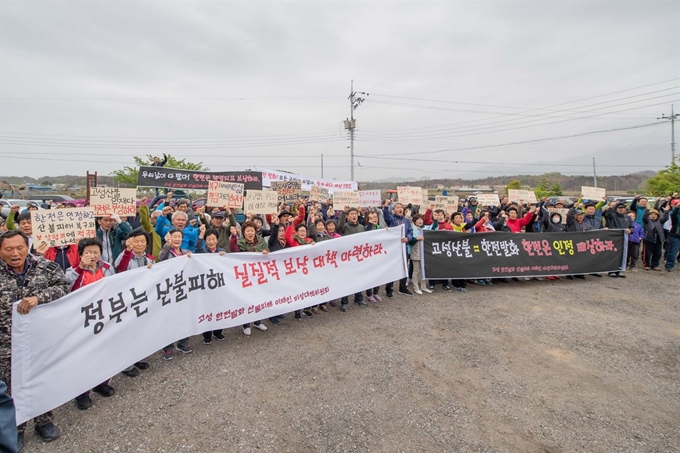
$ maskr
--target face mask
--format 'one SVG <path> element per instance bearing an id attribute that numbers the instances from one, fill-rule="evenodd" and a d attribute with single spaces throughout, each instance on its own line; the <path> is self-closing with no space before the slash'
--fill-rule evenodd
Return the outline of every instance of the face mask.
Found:
<path id="1" fill-rule="evenodd" d="M 559 223 L 560 223 L 561 219 L 558 217 L 553 217 L 552 220 L 552 222 L 556 224 Z"/>

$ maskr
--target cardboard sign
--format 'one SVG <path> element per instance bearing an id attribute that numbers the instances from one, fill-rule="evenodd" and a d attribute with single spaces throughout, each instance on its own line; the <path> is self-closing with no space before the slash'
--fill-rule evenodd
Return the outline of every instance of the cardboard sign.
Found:
<path id="1" fill-rule="evenodd" d="M 56 247 L 74 244 L 80 239 L 96 237 L 95 210 L 91 207 L 77 208 L 50 210 L 40 210 L 31 212 L 31 217 L 34 243 L 34 247 L 38 247 L 41 242 L 45 242 L 51 247 Z"/>
<path id="2" fill-rule="evenodd" d="M 310 201 L 314 201 L 323 202 L 327 201 L 329 197 L 329 192 L 328 188 L 324 188 L 317 186 L 312 186 L 310 189 Z"/>
<path id="3" fill-rule="evenodd" d="M 227 206 L 231 209 L 241 209 L 243 205 L 244 184 L 218 181 L 209 181 L 208 186 L 207 205 L 211 207 L 222 207 Z"/>
<path id="4" fill-rule="evenodd" d="M 509 201 L 519 203 L 523 201 L 530 204 L 538 202 L 534 191 L 524 190 L 508 189 L 508 197 Z"/>
<path id="5" fill-rule="evenodd" d="M 498 194 L 479 194 L 475 196 L 478 201 L 479 206 L 496 206 L 500 205 L 500 200 Z"/>
<path id="6" fill-rule="evenodd" d="M 606 200 L 606 189 L 594 187 L 582 186 L 581 192 L 584 199 L 597 201 Z"/>
<path id="7" fill-rule="evenodd" d="M 441 209 L 445 211 L 450 214 L 458 211 L 458 206 L 459 196 L 435 196 L 434 206 L 434 210 Z"/>
<path id="8" fill-rule="evenodd" d="M 555 212 L 559 213 L 562 217 L 562 222 L 561 220 L 562 225 L 567 223 L 567 215 L 569 211 L 569 209 L 563 208 L 558 208 L 551 207 L 546 209 L 551 213 Z"/>
<path id="9" fill-rule="evenodd" d="M 382 205 L 381 190 L 365 190 L 363 191 L 359 191 L 359 207 L 378 207 Z"/>
<path id="10" fill-rule="evenodd" d="M 333 195 L 333 203 L 336 209 L 342 209 L 346 206 L 353 207 L 359 207 L 359 192 L 355 191 L 335 191 Z"/>
<path id="11" fill-rule="evenodd" d="M 245 197 L 244 204 L 244 209 L 245 213 L 261 214 L 263 215 L 276 213 L 278 208 L 278 197 L 276 192 L 270 191 L 248 190 Z"/>
<path id="12" fill-rule="evenodd" d="M 398 201 L 404 205 L 423 205 L 423 190 L 421 187 L 401 186 L 397 187 Z"/>
<path id="13" fill-rule="evenodd" d="M 90 207 L 93 207 L 96 217 L 107 216 L 114 214 L 124 217 L 136 216 L 136 188 L 90 187 Z"/>
<path id="14" fill-rule="evenodd" d="M 271 183 L 271 189 L 277 192 L 278 197 L 278 201 L 282 203 L 289 203 L 297 201 L 300 195 L 302 185 L 301 180 L 290 180 L 288 181 L 277 181 Z"/>

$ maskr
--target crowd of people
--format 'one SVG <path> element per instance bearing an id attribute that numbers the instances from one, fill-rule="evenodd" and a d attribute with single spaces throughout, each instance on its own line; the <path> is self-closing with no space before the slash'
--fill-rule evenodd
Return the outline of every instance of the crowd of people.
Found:
<path id="1" fill-rule="evenodd" d="M 304 247 L 341 237 L 379 229 L 404 226 L 403 242 L 410 263 L 408 276 L 397 282 L 397 293 L 404 296 L 421 295 L 435 291 L 438 284 L 445 291 L 467 292 L 467 284 L 489 285 L 497 283 L 507 283 L 510 279 L 446 280 L 423 280 L 421 270 L 422 251 L 419 245 L 425 230 L 482 233 L 498 231 L 517 233 L 580 232 L 602 229 L 622 229 L 628 233 L 627 270 L 636 270 L 641 259 L 643 270 L 672 272 L 677 262 L 680 249 L 680 200 L 677 193 L 658 200 L 651 207 L 645 197 L 636 196 L 630 205 L 620 201 L 590 200 L 580 199 L 570 205 L 564 200 L 543 199 L 536 203 L 512 202 L 501 196 L 499 206 L 480 206 L 475 197 L 461 200 L 457 212 L 447 212 L 428 201 L 425 206 L 410 206 L 387 199 L 379 206 L 365 208 L 333 206 L 332 200 L 314 201 L 302 198 L 290 203 L 281 203 L 277 211 L 267 215 L 245 214 L 245 222 L 237 222 L 235 213 L 227 207 L 208 209 L 201 207 L 194 210 L 187 199 L 177 199 L 171 191 L 159 204 L 150 207 L 148 198 L 141 198 L 136 216 L 122 219 L 115 215 L 98 218 L 96 236 L 68 246 L 52 247 L 34 241 L 30 213 L 13 206 L 6 222 L 0 224 L 0 308 L 2 315 L 0 327 L 0 379 L 11 389 L 11 330 L 12 304 L 19 299 L 18 313 L 25 314 L 38 304 L 48 303 L 109 276 L 141 267 L 149 267 L 157 262 L 193 254 L 254 252 L 266 254 L 292 247 Z M 350 296 L 356 305 L 362 307 L 394 297 L 394 281 L 315 306 L 293 312 L 294 319 L 310 318 L 333 307 L 348 312 Z M 59 430 L 53 422 L 52 412 L 48 412 L 34 419 L 35 431 L 45 442 L 59 438 Z M 192 352 L 188 337 L 163 348 L 163 359 L 173 360 L 176 351 L 187 354 Z M 253 328 L 266 332 L 266 322 L 276 325 L 286 316 L 280 315 L 241 326 L 243 334 L 250 337 Z M 142 360 L 121 371 L 127 377 L 135 377 L 150 366 L 148 361 Z M 103 397 L 111 397 L 116 391 L 107 379 L 91 390 Z M 222 329 L 203 333 L 203 343 L 208 345 L 225 339 Z M 76 397 L 75 406 L 84 411 L 92 406 L 90 390 Z M 25 423 L 18 427 L 18 446 L 23 447 Z M 610 277 L 625 278 L 625 272 L 609 272 Z M 76 206 L 63 205 L 64 210 Z M 586 276 L 565 276 L 570 279 Z"/>

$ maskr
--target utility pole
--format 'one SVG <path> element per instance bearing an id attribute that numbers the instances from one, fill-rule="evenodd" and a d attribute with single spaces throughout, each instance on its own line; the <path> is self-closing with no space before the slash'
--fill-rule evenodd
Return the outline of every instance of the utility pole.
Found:
<path id="1" fill-rule="evenodd" d="M 353 182 L 355 180 L 354 175 L 354 132 L 356 128 L 356 122 L 354 118 L 353 113 L 365 99 L 356 95 L 359 94 L 367 96 L 370 94 L 363 92 L 354 92 L 353 87 L 353 81 L 352 79 L 349 98 L 350 102 L 350 118 L 344 121 L 344 126 L 346 130 L 349 130 L 350 134 L 350 149 L 351 169 L 351 173 L 350 177 Z"/>
<path id="2" fill-rule="evenodd" d="M 593 171 L 594 183 L 594 187 L 598 187 L 597 182 L 596 168 L 596 164 L 595 157 L 593 157 Z"/>
<path id="3" fill-rule="evenodd" d="M 323 158 L 323 154 L 321 154 L 321 176 L 322 180 L 324 176 L 324 169 Z"/>
<path id="4" fill-rule="evenodd" d="M 680 115 L 680 114 L 674 114 L 674 105 L 671 106 L 671 114 L 669 117 L 662 113 L 662 117 L 656 118 L 658 119 L 671 120 L 671 148 L 672 158 L 671 165 L 675 165 L 676 163 L 675 145 L 674 130 L 674 125 L 675 121 Z"/>

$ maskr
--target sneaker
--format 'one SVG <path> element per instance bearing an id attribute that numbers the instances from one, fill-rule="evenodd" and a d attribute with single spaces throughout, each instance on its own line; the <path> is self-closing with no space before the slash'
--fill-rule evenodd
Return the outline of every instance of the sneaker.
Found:
<path id="1" fill-rule="evenodd" d="M 20 453 L 23 451 L 24 445 L 24 432 L 20 432 L 18 433 L 17 442 L 17 452 Z"/>
<path id="2" fill-rule="evenodd" d="M 178 344 L 177 347 L 178 350 L 185 354 L 188 354 L 193 352 L 193 350 L 187 346 Z"/>
<path id="3" fill-rule="evenodd" d="M 337 306 L 337 302 L 336 304 L 335 300 L 333 300 L 329 302 L 330 306 L 334 308 Z"/>
<path id="4" fill-rule="evenodd" d="M 614 272 L 612 272 L 608 274 L 608 276 L 613 278 L 617 278 L 619 276 Z"/>
<path id="5" fill-rule="evenodd" d="M 595 274 L 589 274 L 592 276 L 600 278 L 602 277 L 602 275 L 598 273 L 593 273 Z"/>
<path id="6" fill-rule="evenodd" d="M 301 313 L 296 312 L 295 315 L 295 319 L 298 321 L 302 320 L 301 319 Z"/>
<path id="7" fill-rule="evenodd" d="M 269 321 L 273 324 L 279 324 L 280 321 L 279 320 L 277 317 L 271 317 L 273 318 L 269 318 Z"/>
<path id="8" fill-rule="evenodd" d="M 317 307 L 312 307 L 311 309 L 312 313 L 317 314 L 319 313 L 319 311 Z"/>
<path id="9" fill-rule="evenodd" d="M 134 364 L 135 367 L 141 370 L 145 370 L 149 368 L 151 366 L 145 361 L 139 361 Z"/>
<path id="10" fill-rule="evenodd" d="M 451 286 L 447 285 L 443 285 L 443 289 L 447 291 L 451 291 L 452 290 Z"/>
<path id="11" fill-rule="evenodd" d="M 668 272 L 672 272 L 672 268 L 669 267 L 665 267 L 665 270 Z"/>
<path id="12" fill-rule="evenodd" d="M 164 351 L 164 360 L 168 361 L 174 359 L 174 353 L 173 349 L 167 349 L 165 350 Z"/>
<path id="13" fill-rule="evenodd" d="M 321 304 L 323 305 L 319 305 L 319 308 L 321 311 L 328 312 L 328 309 L 325 304 Z"/>
<path id="14" fill-rule="evenodd" d="M 267 326 L 261 323 L 259 324 L 254 324 L 253 326 L 258 329 L 262 331 L 266 331 L 267 330 Z"/>
<path id="15" fill-rule="evenodd" d="M 427 293 L 431 293 L 434 292 L 426 287 L 421 287 L 421 291 Z"/>
<path id="16" fill-rule="evenodd" d="M 644 267 L 643 265 L 643 270 L 647 271 L 651 270 L 649 269 L 651 268 L 645 265 Z"/>
<path id="17" fill-rule="evenodd" d="M 309 310 L 307 309 L 303 311 L 303 313 L 305 316 L 305 317 L 309 318 L 313 317 L 313 313 Z"/>
<path id="18" fill-rule="evenodd" d="M 379 295 L 375 294 L 373 296 L 375 300 L 375 301 L 380 302 L 383 300 Z"/>
<path id="19" fill-rule="evenodd" d="M 115 389 L 111 386 L 107 384 L 101 384 L 96 386 L 92 389 L 92 390 L 97 393 L 104 397 L 109 397 L 114 395 L 115 393 Z"/>
<path id="20" fill-rule="evenodd" d="M 430 291 L 434 291 L 435 288 L 434 285 L 428 285 L 428 288 Z"/>
<path id="21" fill-rule="evenodd" d="M 458 287 L 455 289 L 459 292 L 466 293 L 469 291 L 465 288 L 461 287 Z"/>
<path id="22" fill-rule="evenodd" d="M 243 333 L 245 336 L 249 336 L 251 335 L 251 331 L 250 327 L 245 327 L 247 328 L 243 328 Z"/>
<path id="23" fill-rule="evenodd" d="M 49 442 L 54 440 L 58 438 L 60 434 L 59 428 L 55 426 L 51 421 L 43 425 L 34 427 L 34 431 L 41 437 L 44 442 Z"/>
<path id="24" fill-rule="evenodd" d="M 487 285 L 492 285 L 492 283 L 490 279 L 485 279 L 486 286 Z"/>
<path id="25" fill-rule="evenodd" d="M 394 296 L 393 297 L 393 292 L 389 291 L 391 292 L 387 292 L 386 295 L 386 296 L 388 299 L 392 299 Z"/>
<path id="26" fill-rule="evenodd" d="M 343 312 L 347 312 L 348 310 L 348 305 L 346 304 L 342 304 L 340 308 L 340 311 Z"/>
<path id="27" fill-rule="evenodd" d="M 367 301 L 375 303 L 376 302 L 378 301 L 376 300 L 372 295 L 367 297 Z"/>
<path id="28" fill-rule="evenodd" d="M 204 338 L 203 340 L 203 344 L 207 345 L 211 345 L 212 343 L 212 339 L 210 338 Z"/>
<path id="29" fill-rule="evenodd" d="M 423 295 L 423 292 L 420 290 L 416 288 L 414 290 L 415 294 L 422 295 Z"/>
<path id="30" fill-rule="evenodd" d="M 213 335 L 218 341 L 223 341 L 225 338 L 224 334 L 221 332 L 214 332 Z"/>
<path id="31" fill-rule="evenodd" d="M 89 409 L 92 405 L 91 397 L 87 396 L 82 396 L 84 397 L 77 397 L 75 400 L 76 405 L 77 409 L 81 410 L 85 410 Z"/>
<path id="32" fill-rule="evenodd" d="M 398 294 L 407 296 L 411 296 L 413 295 L 407 288 L 403 288 L 398 290 Z"/>
<path id="33" fill-rule="evenodd" d="M 362 307 L 367 307 L 367 303 L 362 299 L 358 299 L 360 300 L 355 300 L 354 303 Z"/>
<path id="34" fill-rule="evenodd" d="M 129 377 L 136 377 L 140 375 L 139 370 L 135 367 L 134 366 L 130 368 L 130 369 L 122 371 L 122 374 L 124 374 Z"/>
<path id="35" fill-rule="evenodd" d="M 620 273 L 619 275 L 618 273 L 618 278 L 624 278 L 625 280 L 626 276 L 626 275 L 622 273 Z"/>

